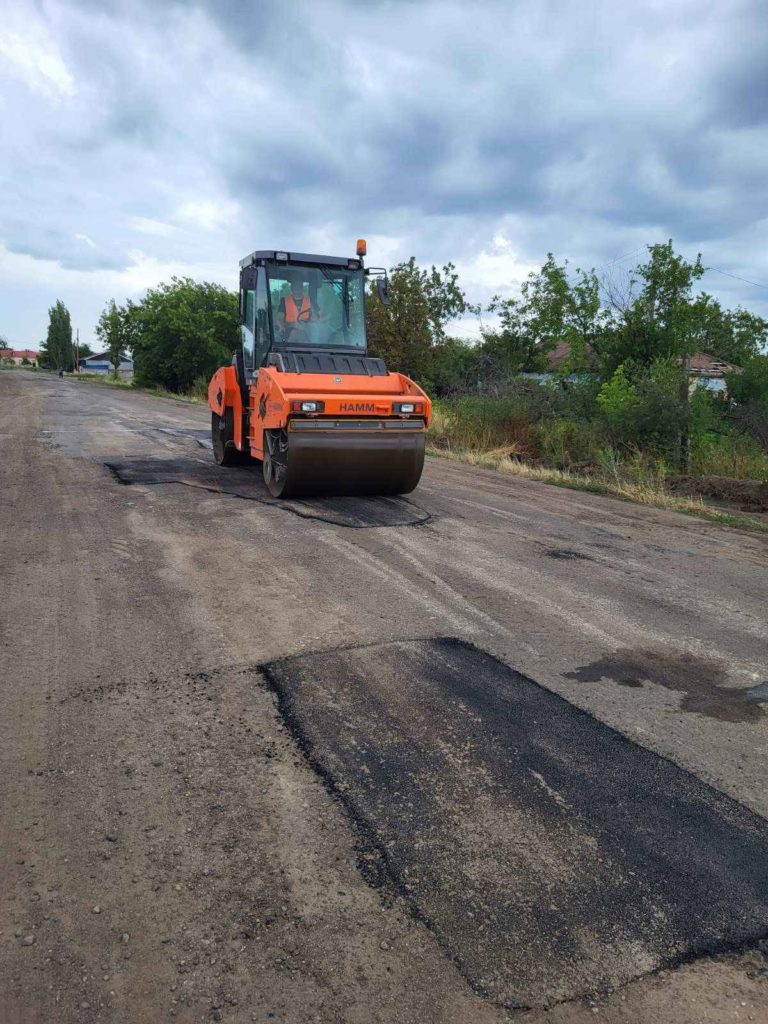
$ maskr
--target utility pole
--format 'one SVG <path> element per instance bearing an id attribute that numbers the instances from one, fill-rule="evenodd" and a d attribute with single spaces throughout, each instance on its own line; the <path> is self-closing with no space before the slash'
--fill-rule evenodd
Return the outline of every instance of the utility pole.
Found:
<path id="1" fill-rule="evenodd" d="M 684 419 L 680 436 L 679 455 L 679 471 L 684 475 L 688 473 L 690 468 L 690 425 L 689 421 L 690 413 L 690 355 L 686 354 L 682 359 L 682 372 L 679 395 L 683 410 Z"/>
<path id="2" fill-rule="evenodd" d="M 79 328 L 77 328 L 76 333 L 75 356 L 75 372 L 79 372 Z"/>

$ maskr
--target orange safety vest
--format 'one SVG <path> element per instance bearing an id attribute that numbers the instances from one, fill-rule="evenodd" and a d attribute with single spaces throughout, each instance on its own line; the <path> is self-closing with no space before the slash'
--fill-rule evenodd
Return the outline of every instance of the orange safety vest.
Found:
<path id="1" fill-rule="evenodd" d="M 285 318 L 286 322 L 306 322 L 310 319 L 311 313 L 311 302 L 308 296 L 303 296 L 300 311 L 295 300 L 291 294 L 285 297 Z"/>

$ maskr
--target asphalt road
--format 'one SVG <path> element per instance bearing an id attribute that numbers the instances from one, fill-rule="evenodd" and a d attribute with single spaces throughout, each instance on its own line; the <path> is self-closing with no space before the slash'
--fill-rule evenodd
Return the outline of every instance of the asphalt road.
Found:
<path id="1" fill-rule="evenodd" d="M 768 544 L 763 536 L 431 459 L 419 489 L 406 499 L 274 502 L 254 468 L 218 469 L 205 446 L 209 416 L 204 408 L 45 375 L 0 373 L 0 468 L 2 684 L 0 691 L 0 1020 L 29 1022 L 284 1021 L 360 1022 L 623 1021 L 768 1021 L 767 815 L 768 811 Z"/>

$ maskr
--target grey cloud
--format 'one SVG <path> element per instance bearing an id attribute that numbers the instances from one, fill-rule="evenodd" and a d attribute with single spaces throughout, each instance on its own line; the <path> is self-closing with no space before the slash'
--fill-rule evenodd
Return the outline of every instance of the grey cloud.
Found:
<path id="1" fill-rule="evenodd" d="M 130 267 L 137 249 L 162 263 L 221 264 L 256 246 L 287 245 L 300 249 L 308 236 L 338 246 L 366 231 L 401 240 L 395 259 L 414 254 L 424 262 L 471 261 L 504 224 L 521 260 L 542 261 L 548 249 L 583 266 L 605 262 L 642 242 L 674 237 L 685 251 L 703 245 L 711 263 L 758 281 L 767 276 L 765 226 L 768 192 L 760 155 L 768 144 L 768 75 L 764 59 L 768 30 L 759 3 L 594 4 L 481 2 L 296 3 L 215 1 L 176 4 L 61 2 L 29 10 L 30 23 L 46 26 L 78 88 L 74 96 L 57 102 L 39 97 L 10 67 L 0 70 L 7 142 L 0 170 L 0 239 L 7 248 L 84 271 Z M 754 308 L 766 308 L 767 293 L 728 281 L 722 291 Z M 238 217 L 194 217 L 195 203 L 239 207 Z M 169 225 L 166 233 L 151 231 L 151 221 Z M 94 247 L 75 240 L 80 233 L 93 240 Z"/>

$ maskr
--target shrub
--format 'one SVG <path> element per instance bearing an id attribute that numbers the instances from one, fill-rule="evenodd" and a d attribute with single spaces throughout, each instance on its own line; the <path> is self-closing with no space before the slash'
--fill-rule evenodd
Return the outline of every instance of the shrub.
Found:
<path id="1" fill-rule="evenodd" d="M 727 380 L 728 391 L 732 400 L 731 417 L 734 426 L 748 435 L 760 444 L 764 451 L 768 451 L 768 355 L 755 355 L 746 364 L 742 373 L 728 375 Z"/>
<path id="2" fill-rule="evenodd" d="M 198 376 L 194 381 L 189 391 L 189 396 L 198 400 L 205 401 L 207 402 L 208 396 L 209 377 L 203 376 Z"/>
<path id="3" fill-rule="evenodd" d="M 506 447 L 512 448 L 522 458 L 534 458 L 539 452 L 538 432 L 524 401 L 515 396 L 492 398 L 466 396 L 461 398 L 444 400 L 435 403 L 436 413 L 432 430 L 434 438 L 444 446 L 454 446 L 459 448 L 488 450 Z"/>
<path id="4" fill-rule="evenodd" d="M 541 454 L 546 463 L 560 469 L 568 469 L 580 464 L 597 461 L 600 444 L 600 432 L 597 424 L 573 420 L 556 419 L 542 422 L 539 427 Z"/>
<path id="5" fill-rule="evenodd" d="M 734 433 L 717 435 L 711 434 L 696 438 L 692 444 L 690 469 L 692 473 L 699 475 L 710 475 L 768 481 L 768 456 L 755 439 Z"/>
<path id="6" fill-rule="evenodd" d="M 656 360 L 650 366 L 634 367 L 630 364 L 622 364 L 602 386 L 597 396 L 597 402 L 613 442 L 620 446 L 633 448 L 646 447 L 660 455 L 670 455 L 679 450 L 680 438 L 687 429 L 688 409 L 681 396 L 681 369 L 671 360 Z"/>

